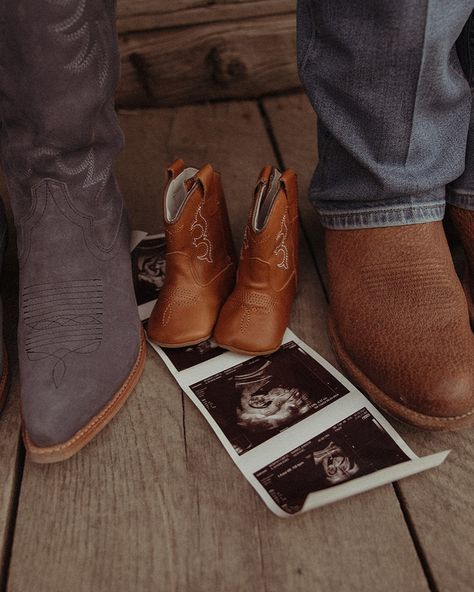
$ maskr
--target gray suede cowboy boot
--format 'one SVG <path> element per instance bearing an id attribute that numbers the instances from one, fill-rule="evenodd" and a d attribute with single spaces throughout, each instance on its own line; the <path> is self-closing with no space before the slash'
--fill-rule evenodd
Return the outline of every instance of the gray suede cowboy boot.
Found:
<path id="1" fill-rule="evenodd" d="M 6 350 L 3 343 L 3 310 L 2 301 L 0 297 L 0 412 L 3 408 L 6 400 L 7 393 L 8 373 L 8 360 Z M 3 266 L 3 258 L 6 245 L 7 229 L 7 222 L 3 203 L 0 198 L 0 274 Z"/>
<path id="2" fill-rule="evenodd" d="M 2 156 L 8 180 L 17 230 L 20 268 L 20 309 L 18 337 L 24 441 L 30 458 L 37 462 L 54 462 L 68 458 L 84 446 L 119 410 L 139 379 L 144 364 L 145 346 L 133 291 L 129 250 L 129 227 L 121 196 L 112 172 L 113 162 L 123 143 L 114 110 L 113 96 L 119 74 L 119 60 L 115 27 L 114 1 L 104 0 L 3 0 L 1 17 L 0 86 L 3 123 Z"/>

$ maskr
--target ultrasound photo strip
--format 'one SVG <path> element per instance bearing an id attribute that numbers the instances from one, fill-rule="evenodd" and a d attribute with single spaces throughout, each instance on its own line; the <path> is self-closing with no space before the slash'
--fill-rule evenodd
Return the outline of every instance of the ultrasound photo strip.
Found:
<path id="1" fill-rule="evenodd" d="M 287 329 L 281 348 L 272 355 L 252 357 L 223 351 L 207 359 L 189 351 L 187 361 L 179 371 L 171 353 L 151 343 L 184 391 L 202 413 L 228 453 L 271 511 L 280 517 L 288 517 L 374 488 L 439 465 L 446 459 L 448 451 L 419 458 L 367 398 L 339 372 L 293 333 Z"/>
<path id="2" fill-rule="evenodd" d="M 145 322 L 150 316 L 159 293 L 164 282 L 166 267 L 166 246 L 164 233 L 152 235 L 139 231 L 134 231 L 132 234 L 131 252 L 132 264 L 132 274 L 140 319 Z"/>
<path id="3" fill-rule="evenodd" d="M 446 458 L 448 451 L 419 459 L 380 413 L 356 388 L 325 360 L 287 329 L 282 345 L 278 351 L 267 357 L 243 356 L 222 350 L 211 340 L 187 348 L 163 349 L 151 343 L 181 387 L 202 413 L 229 454 L 266 504 L 278 516 L 287 517 L 367 490 L 438 465 Z M 164 280 L 166 270 L 164 234 L 150 235 L 141 231 L 133 231 L 131 241 L 132 269 L 140 317 L 145 322 L 149 317 Z"/>

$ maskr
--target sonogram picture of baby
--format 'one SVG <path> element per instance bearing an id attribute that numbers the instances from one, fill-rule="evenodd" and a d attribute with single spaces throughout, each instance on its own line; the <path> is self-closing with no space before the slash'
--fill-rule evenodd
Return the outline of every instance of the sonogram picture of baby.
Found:
<path id="1" fill-rule="evenodd" d="M 235 388 L 241 392 L 240 403 L 236 412 L 238 425 L 253 432 L 263 432 L 283 427 L 292 423 L 297 419 L 310 411 L 311 407 L 311 399 L 306 392 L 296 387 L 278 385 L 272 387 L 271 361 L 266 361 L 258 368 L 252 372 L 235 376 Z"/>
<path id="2" fill-rule="evenodd" d="M 191 386 L 192 390 L 205 406 L 238 453 L 242 454 L 270 438 L 277 433 L 289 427 L 347 393 L 347 389 L 323 367 L 293 342 L 288 342 L 271 356 L 253 358 Z"/>
<path id="3" fill-rule="evenodd" d="M 329 429 L 296 448 L 257 472 L 255 476 L 265 488 L 273 499 L 282 509 L 291 514 L 301 510 L 307 497 L 311 493 L 339 485 L 356 478 L 408 460 L 407 456 L 380 425 L 366 408 L 363 408 L 334 425 Z"/>

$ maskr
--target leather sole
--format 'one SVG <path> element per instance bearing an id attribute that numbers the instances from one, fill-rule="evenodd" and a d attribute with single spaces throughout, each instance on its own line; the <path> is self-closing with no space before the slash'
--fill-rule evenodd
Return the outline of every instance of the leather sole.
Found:
<path id="1" fill-rule="evenodd" d="M 8 355 L 5 346 L 3 346 L 3 367 L 2 374 L 0 377 L 0 412 L 2 411 L 5 405 L 7 397 L 8 392 L 8 388 L 9 366 Z"/>
<path id="2" fill-rule="evenodd" d="M 155 340 L 148 335 L 148 336 L 153 343 L 163 348 L 172 349 L 195 346 L 199 344 L 210 339 L 213 334 L 209 334 L 207 337 L 199 338 L 201 339 L 180 343 L 163 343 Z"/>
<path id="3" fill-rule="evenodd" d="M 397 402 L 383 392 L 373 383 L 364 374 L 354 363 L 344 349 L 335 329 L 333 321 L 329 315 L 328 320 L 328 332 L 333 350 L 342 368 L 348 376 L 355 384 L 359 385 L 374 403 L 390 415 L 403 422 L 421 429 L 432 431 L 449 431 L 467 428 L 474 425 L 474 408 L 462 415 L 446 417 L 429 416 L 408 408 Z"/>
<path id="4" fill-rule="evenodd" d="M 216 345 L 222 348 L 230 351 L 234 353 L 251 356 L 265 356 L 270 355 L 274 353 L 279 350 L 279 345 L 277 348 L 265 351 L 251 351 L 237 348 L 223 344 L 219 343 L 216 340 Z"/>
<path id="5" fill-rule="evenodd" d="M 23 424 L 22 432 L 26 450 L 29 458 L 32 462 L 43 464 L 59 462 L 66 460 L 78 452 L 87 444 L 106 426 L 122 407 L 137 384 L 143 371 L 146 358 L 146 340 L 142 330 L 140 347 L 137 359 L 129 375 L 121 387 L 105 407 L 72 437 L 68 440 L 60 444 L 48 447 L 38 447 L 31 440 Z"/>

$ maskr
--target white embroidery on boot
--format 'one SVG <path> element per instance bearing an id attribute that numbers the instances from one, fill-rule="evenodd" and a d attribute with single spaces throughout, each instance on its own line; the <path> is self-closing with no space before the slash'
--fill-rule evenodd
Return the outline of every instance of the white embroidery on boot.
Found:
<path id="1" fill-rule="evenodd" d="M 196 257 L 199 259 L 211 263 L 213 262 L 212 253 L 212 245 L 209 239 L 207 230 L 208 228 L 207 222 L 202 214 L 202 206 L 200 205 L 196 211 L 195 217 L 190 229 L 191 229 L 192 234 L 196 228 L 199 234 L 193 236 L 193 244 L 198 251 L 202 247 L 204 248 L 203 252 Z"/>
<path id="2" fill-rule="evenodd" d="M 240 256 L 241 260 L 243 257 L 245 249 L 246 251 L 249 247 L 248 232 L 248 226 L 246 226 L 244 232 L 243 239 Z"/>
<path id="3" fill-rule="evenodd" d="M 274 251 L 274 255 L 281 256 L 281 262 L 277 263 L 277 267 L 281 268 L 288 269 L 288 248 L 286 244 L 287 234 L 288 236 L 288 230 L 286 222 L 286 214 L 282 218 L 280 230 L 276 238 L 278 244 Z"/>

